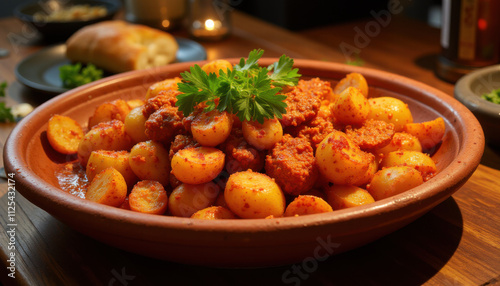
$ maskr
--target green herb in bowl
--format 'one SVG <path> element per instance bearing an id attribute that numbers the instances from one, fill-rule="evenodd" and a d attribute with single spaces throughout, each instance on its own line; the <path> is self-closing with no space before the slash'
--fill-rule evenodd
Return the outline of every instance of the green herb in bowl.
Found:
<path id="1" fill-rule="evenodd" d="M 497 104 L 500 104 L 500 87 L 499 89 L 493 90 L 489 93 L 485 94 L 484 93 L 481 97 L 486 100 Z"/>
<path id="2" fill-rule="evenodd" d="M 181 73 L 182 82 L 177 85 L 181 93 L 177 98 L 176 106 L 187 116 L 193 111 L 195 106 L 203 102 L 207 105 L 204 111 L 208 112 L 216 108 L 220 111 L 227 111 L 238 116 L 241 121 L 248 121 L 255 120 L 262 124 L 265 118 L 282 118 L 282 114 L 286 112 L 286 95 L 280 94 L 283 86 L 295 86 L 299 79 L 298 69 L 293 67 L 294 60 L 284 55 L 280 57 L 278 61 L 267 67 L 260 67 L 257 63 L 265 51 L 259 49 L 251 51 L 246 62 L 243 57 L 233 70 L 220 71 L 218 76 L 214 73 L 207 74 L 200 66 L 195 65 L 188 71 Z"/>
<path id="3" fill-rule="evenodd" d="M 72 65 L 70 64 L 61 66 L 59 69 L 61 79 L 63 83 L 63 87 L 68 88 L 74 88 L 97 80 L 103 78 L 103 71 L 97 68 L 93 64 L 89 64 L 83 68 L 81 63 L 77 63 Z"/>

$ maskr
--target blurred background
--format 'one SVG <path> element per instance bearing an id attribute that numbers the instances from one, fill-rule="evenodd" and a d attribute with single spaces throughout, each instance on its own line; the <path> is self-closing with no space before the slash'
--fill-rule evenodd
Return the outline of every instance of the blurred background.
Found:
<path id="1" fill-rule="evenodd" d="M 370 11 L 375 10 L 385 9 L 390 1 L 394 2 L 394 0 L 354 0 L 348 1 L 328 0 L 229 0 L 229 4 L 234 8 L 275 24 L 292 30 L 305 29 L 327 24 L 337 23 L 366 17 L 370 17 Z M 441 0 L 420 0 L 416 1 L 406 0 L 400 0 L 401 5 L 405 6 L 403 13 L 406 16 L 428 22 L 430 25 L 438 27 L 440 24 L 440 16 Z M 34 2 L 31 0 L 15 1 L 3 0 L 0 3 L 0 17 L 12 16 L 14 8 L 22 3 Z M 183 0 L 177 0 L 181 2 L 186 2 Z"/>

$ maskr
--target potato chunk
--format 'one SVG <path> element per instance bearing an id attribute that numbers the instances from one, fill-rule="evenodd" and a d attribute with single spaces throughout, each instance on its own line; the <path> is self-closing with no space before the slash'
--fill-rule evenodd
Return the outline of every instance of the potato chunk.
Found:
<path id="1" fill-rule="evenodd" d="M 221 112 L 215 109 L 209 112 L 202 112 L 196 115 L 194 119 L 191 124 L 191 132 L 195 140 L 199 143 L 204 146 L 214 147 L 222 143 L 227 139 L 230 134 L 232 126 L 232 117 L 226 112 Z"/>
<path id="2" fill-rule="evenodd" d="M 391 167 L 380 170 L 376 173 L 367 188 L 368 192 L 373 196 L 375 200 L 379 200 L 396 195 L 415 187 L 423 183 L 423 179 L 421 173 L 412 167 L 403 166 L 401 167 Z"/>
<path id="3" fill-rule="evenodd" d="M 361 188 L 355 186 L 337 185 L 333 185 L 326 190 L 327 196 L 327 200 L 334 210 L 335 210 L 359 206 L 375 202 L 375 201 L 371 194 L 367 191 Z"/>
<path id="4" fill-rule="evenodd" d="M 131 110 L 125 118 L 124 123 L 125 132 L 130 136 L 134 143 L 136 143 L 148 140 L 148 138 L 145 133 L 145 123 L 147 120 L 143 113 L 144 108 L 142 105 Z"/>
<path id="5" fill-rule="evenodd" d="M 363 75 L 362 75 L 358 73 L 351 73 L 346 75 L 346 77 L 342 79 L 338 82 L 333 90 L 333 93 L 338 94 L 342 93 L 345 90 L 350 87 L 353 87 L 359 90 L 364 97 L 368 97 L 368 85 L 366 80 Z"/>
<path id="6" fill-rule="evenodd" d="M 285 210 L 285 197 L 279 186 L 271 178 L 264 174 L 250 171 L 245 171 L 232 174 L 227 181 L 224 193 L 225 200 L 230 210 L 241 218 L 265 218 L 269 216 L 277 217 L 281 217 Z"/>
<path id="7" fill-rule="evenodd" d="M 131 109 L 127 102 L 120 99 L 118 99 L 113 101 L 104 103 L 98 106 L 95 110 L 93 115 L 89 119 L 88 125 L 90 129 L 91 128 L 99 123 L 114 120 L 119 120 L 123 122 L 125 118 Z"/>
<path id="8" fill-rule="evenodd" d="M 219 219 L 237 219 L 237 216 L 232 213 L 231 211 L 224 207 L 220 206 L 212 206 L 198 211 L 191 216 L 191 218 L 198 219 L 212 220 Z"/>
<path id="9" fill-rule="evenodd" d="M 363 124 L 366 120 L 370 111 L 370 106 L 367 99 L 365 97 L 359 90 L 353 87 L 347 87 L 340 95 L 333 107 L 334 116 L 338 122 L 348 125 L 354 125 L 359 126 Z"/>
<path id="10" fill-rule="evenodd" d="M 347 135 L 340 131 L 334 131 L 327 136 L 319 145 L 316 151 L 316 162 L 322 175 L 331 182 L 342 185 L 360 185 L 366 182 L 366 175 L 374 159 L 374 155 L 362 151 Z"/>
<path id="11" fill-rule="evenodd" d="M 156 96 L 163 90 L 177 90 L 177 84 L 181 82 L 181 78 L 177 77 L 173 78 L 171 78 L 160 81 L 153 84 L 147 89 L 145 100 L 147 100 Z"/>
<path id="12" fill-rule="evenodd" d="M 220 191 L 219 186 L 213 182 L 194 185 L 190 184 L 182 184 L 175 188 L 169 198 L 169 210 L 172 215 L 182 217 L 191 217 L 195 213 L 212 205 L 213 205 Z"/>
<path id="13" fill-rule="evenodd" d="M 368 115 L 367 119 L 381 120 L 390 123 L 394 124 L 394 128 L 397 133 L 403 130 L 405 124 L 409 123 L 413 123 L 413 117 L 409 108 L 407 104 L 400 100 L 392 97 L 379 97 L 377 98 L 372 98 L 368 99 L 370 107 L 370 111 Z"/>
<path id="14" fill-rule="evenodd" d="M 144 213 L 153 214 L 163 214 L 167 210 L 168 202 L 168 197 L 166 192 L 162 185 L 158 181 L 145 180 L 144 181 L 140 181 L 136 184 L 134 186 L 129 196 L 129 205 L 131 210 Z"/>
<path id="15" fill-rule="evenodd" d="M 131 168 L 140 180 L 151 180 L 160 182 L 162 185 L 166 186 L 169 184 L 170 166 L 169 152 L 161 143 L 153 141 L 148 141 L 144 142 L 141 142 L 135 145 L 131 150 L 130 155 L 128 160 Z"/>
<path id="16" fill-rule="evenodd" d="M 87 133 L 85 134 L 78 147 L 78 157 L 82 165 L 85 167 L 92 151 L 99 150 L 113 150 L 117 151 L 124 150 L 129 150 L 133 144 L 131 138 L 125 133 L 124 124 L 118 120 L 114 120 L 112 121 L 100 123 L 93 128 Z"/>
<path id="17" fill-rule="evenodd" d="M 233 69 L 231 63 L 226 60 L 214 60 L 202 66 L 202 70 L 206 72 L 207 74 L 214 73 L 218 76 L 221 69 L 224 73 L 227 73 L 228 68 L 231 71 Z"/>
<path id="18" fill-rule="evenodd" d="M 284 215 L 285 217 L 294 216 L 298 216 L 312 214 L 320 213 L 329 212 L 333 211 L 332 207 L 324 200 L 322 198 L 310 195 L 300 195 L 294 199 L 287 207 Z"/>
<path id="19" fill-rule="evenodd" d="M 114 151 L 98 150 L 92 152 L 89 158 L 86 168 L 86 174 L 89 181 L 92 181 L 96 174 L 107 168 L 112 167 L 121 173 L 125 180 L 128 186 L 133 186 L 137 180 L 137 177 L 132 170 L 129 164 L 129 152 L 125 151 Z"/>
<path id="20" fill-rule="evenodd" d="M 58 152 L 64 154 L 75 154 L 78 150 L 78 146 L 80 142 L 84 136 L 84 133 L 81 127 L 76 121 L 69 117 L 60 115 L 53 115 L 48 122 L 47 133 L 47 137 L 50 145 Z"/>
<path id="21" fill-rule="evenodd" d="M 377 154 L 385 155 L 391 152 L 401 150 L 405 150 L 422 152 L 422 147 L 418 139 L 414 136 L 410 134 L 403 132 L 396 132 L 389 143 L 383 147 L 376 150 L 374 153 Z"/>
<path id="22" fill-rule="evenodd" d="M 219 173 L 221 172 L 224 167 L 225 154 L 221 151 L 212 147 L 199 147 L 195 148 L 188 148 L 180 150 L 173 156 L 171 164 L 172 172 L 178 180 L 184 183 L 191 184 L 199 184 L 206 183 L 216 178 Z"/>
<path id="23" fill-rule="evenodd" d="M 125 181 L 123 177 L 120 172 L 115 169 L 111 167 L 103 170 L 94 177 L 89 186 L 86 193 L 86 199 L 92 201 L 102 204 L 117 207 L 121 206 L 125 199 L 127 194 L 127 186 Z"/>
<path id="24" fill-rule="evenodd" d="M 283 133 L 283 129 L 281 123 L 275 118 L 273 119 L 266 119 L 262 125 L 256 121 L 244 121 L 242 124 L 243 135 L 246 141 L 257 149 L 259 150 L 270 149 L 278 142 L 282 139 Z"/>
<path id="25" fill-rule="evenodd" d="M 437 169 L 435 164 L 431 157 L 423 153 L 415 151 L 404 151 L 397 151 L 388 153 L 381 161 L 380 167 L 384 168 L 400 166 L 408 166 L 412 167 L 421 172 L 421 173 L 425 182 L 431 178 L 437 173 Z"/>
<path id="26" fill-rule="evenodd" d="M 422 148 L 427 149 L 433 148 L 435 146 L 441 141 L 445 133 L 445 123 L 442 117 L 439 117 L 434 120 L 420 123 L 409 123 L 404 126 L 403 131 L 408 133 L 418 138 Z"/>

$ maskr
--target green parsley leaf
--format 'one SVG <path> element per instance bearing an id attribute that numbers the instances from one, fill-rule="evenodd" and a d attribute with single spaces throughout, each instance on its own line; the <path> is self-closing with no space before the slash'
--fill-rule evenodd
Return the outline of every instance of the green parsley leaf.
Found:
<path id="1" fill-rule="evenodd" d="M 182 82 L 178 84 L 178 90 L 182 93 L 177 96 L 176 106 L 187 117 L 199 103 L 205 103 L 205 113 L 216 108 L 220 111 L 227 111 L 237 116 L 241 120 L 255 120 L 262 124 L 265 119 L 282 118 L 282 114 L 286 112 L 286 96 L 280 93 L 283 86 L 291 86 L 296 85 L 300 76 L 297 69 L 293 69 L 293 59 L 283 55 L 278 62 L 268 67 L 260 67 L 258 61 L 265 51 L 259 49 L 251 51 L 247 59 L 242 58 L 238 64 L 234 66 L 233 70 L 220 71 L 218 78 L 214 72 L 207 75 L 197 64 L 188 71 L 181 73 Z"/>
<path id="2" fill-rule="evenodd" d="M 1 83 L 0 84 L 0 97 L 5 97 L 6 94 L 5 91 L 7 87 L 7 82 L 5 81 Z"/>
<path id="3" fill-rule="evenodd" d="M 262 56 L 264 52 L 263 50 L 259 49 L 255 50 L 253 50 L 250 52 L 246 62 L 244 58 L 241 58 L 239 64 L 234 66 L 234 70 L 240 71 L 256 69 L 260 66 L 258 66 L 258 61 Z"/>
<path id="4" fill-rule="evenodd" d="M 293 65 L 293 60 L 286 56 L 287 55 L 282 55 L 279 60 L 279 61 L 268 67 L 270 71 L 274 70 L 273 74 L 269 77 L 274 81 L 273 85 L 277 86 L 292 85 L 297 85 L 300 75 L 297 68 L 292 69 Z"/>
<path id="5" fill-rule="evenodd" d="M 0 102 L 0 122 L 15 122 L 15 119 L 12 113 L 11 112 L 11 108 L 8 108 L 5 104 L 5 102 Z"/>
<path id="6" fill-rule="evenodd" d="M 74 88 L 94 81 L 102 78 L 103 74 L 102 70 L 98 69 L 93 65 L 89 63 L 86 67 L 82 67 L 81 63 L 77 63 L 73 65 L 67 64 L 69 65 L 64 65 L 59 68 L 60 76 L 63 83 L 63 87 L 68 88 Z"/>
<path id="7" fill-rule="evenodd" d="M 5 102 L 0 102 L 0 122 L 15 122 L 15 119 L 11 111 L 11 109 L 6 106 Z M 0 97 L 5 97 L 6 95 L 5 91 L 6 91 L 8 83 L 5 81 L 1 83 L 0 84 Z"/>

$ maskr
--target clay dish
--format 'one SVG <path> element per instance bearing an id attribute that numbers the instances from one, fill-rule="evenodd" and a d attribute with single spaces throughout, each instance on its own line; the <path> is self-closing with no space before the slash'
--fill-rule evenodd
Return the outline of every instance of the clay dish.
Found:
<path id="1" fill-rule="evenodd" d="M 295 64 L 304 78 L 318 77 L 336 82 L 350 72 L 358 72 L 364 75 L 369 83 L 371 96 L 393 96 L 407 102 L 417 123 L 442 116 L 446 123 L 446 133 L 439 149 L 433 156 L 439 171 L 435 177 L 418 187 L 393 197 L 378 201 L 369 205 L 322 214 L 297 217 L 253 220 L 224 220 L 212 221 L 143 214 L 97 204 L 74 196 L 61 190 L 54 174 L 57 167 L 68 159 L 52 151 L 45 134 L 48 119 L 54 114 L 68 115 L 84 126 L 96 106 L 103 102 L 119 98 L 128 99 L 143 98 L 149 85 L 162 79 L 178 76 L 180 72 L 187 70 L 193 63 L 179 63 L 156 69 L 119 74 L 67 92 L 46 102 L 18 124 L 12 132 L 5 146 L 4 153 L 6 172 L 16 172 L 16 187 L 23 196 L 61 221 L 80 232 L 112 246 L 143 255 L 181 263 L 223 267 L 261 267 L 300 262 L 304 259 L 318 259 L 326 254 L 334 255 L 359 247 L 384 236 L 412 222 L 449 197 L 465 183 L 479 164 L 484 148 L 484 136 L 480 125 L 471 112 L 451 96 L 426 85 L 404 77 L 377 70 L 332 63 L 296 59 Z M 267 66 L 278 59 L 262 59 L 260 64 Z"/>

